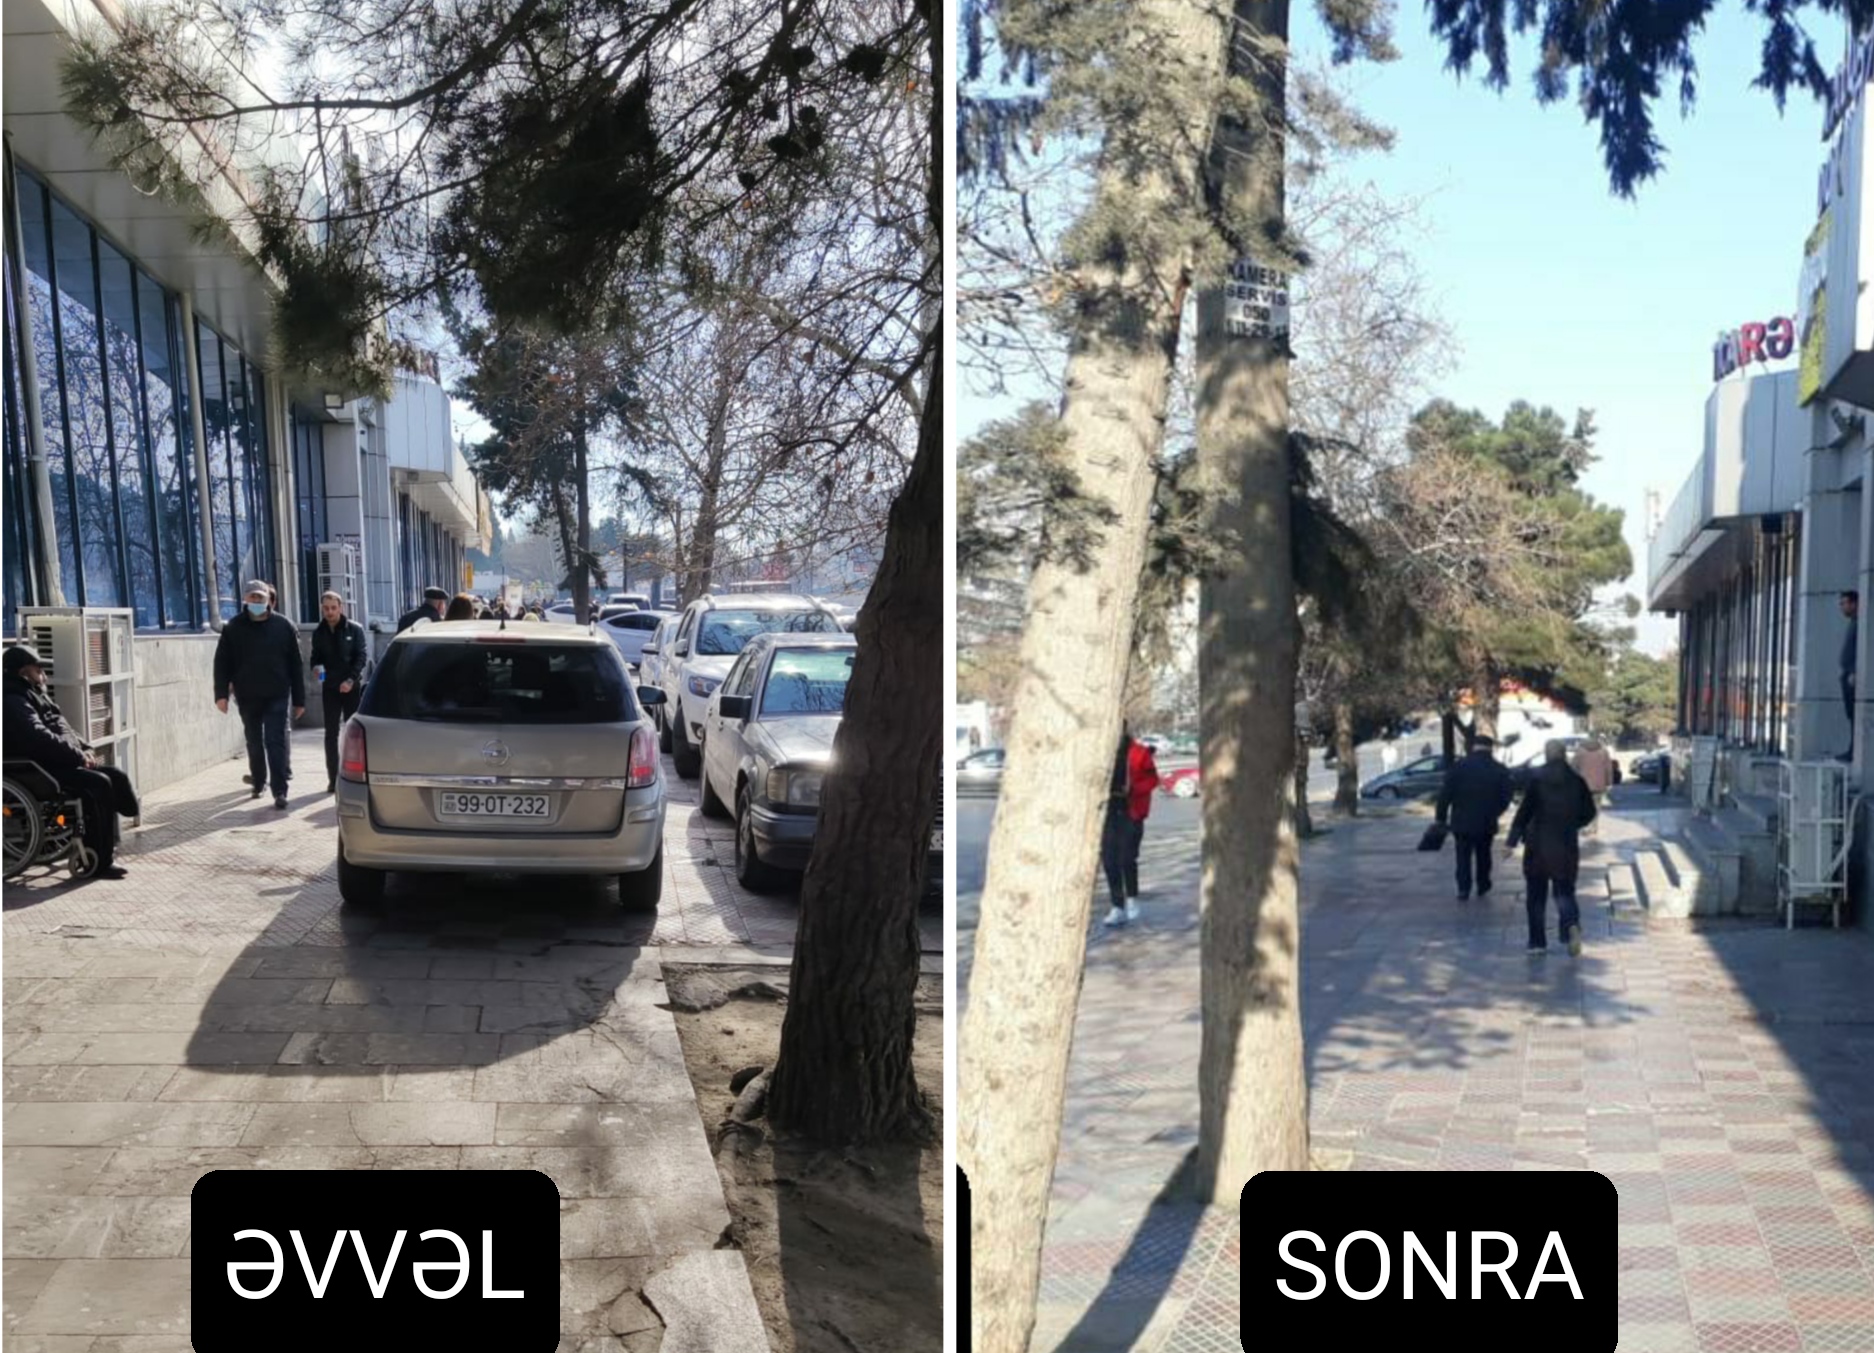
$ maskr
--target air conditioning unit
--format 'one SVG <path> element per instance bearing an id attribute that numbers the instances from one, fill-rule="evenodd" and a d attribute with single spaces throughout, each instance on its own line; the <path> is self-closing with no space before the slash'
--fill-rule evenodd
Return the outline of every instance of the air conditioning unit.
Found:
<path id="1" fill-rule="evenodd" d="M 135 651 L 135 612 L 129 609 L 45 607 L 24 607 L 19 612 L 22 638 L 33 646 L 47 672 L 48 688 L 68 722 L 105 763 L 123 769 L 136 782 Z"/>
<path id="2" fill-rule="evenodd" d="M 343 598 L 346 614 L 361 625 L 366 623 L 365 578 L 361 551 L 356 543 L 349 541 L 319 543 L 317 553 L 320 594 L 330 590 Z"/>
<path id="3" fill-rule="evenodd" d="M 1838 762 L 1784 762 L 1780 764 L 1778 851 L 1779 902 L 1787 928 L 1793 928 L 1796 908 L 1804 904 L 1830 907 L 1832 924 L 1838 927 L 1847 892 L 1847 860 L 1856 801 L 1848 792 L 1849 766 Z"/>

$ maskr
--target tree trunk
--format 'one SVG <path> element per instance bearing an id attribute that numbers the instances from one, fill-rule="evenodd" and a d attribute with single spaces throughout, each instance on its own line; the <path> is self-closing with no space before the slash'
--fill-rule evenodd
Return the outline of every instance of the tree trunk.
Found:
<path id="1" fill-rule="evenodd" d="M 1499 673 L 1488 657 L 1483 655 L 1474 662 L 1472 685 L 1473 705 L 1472 738 L 1479 736 L 1497 737 L 1500 704 Z"/>
<path id="2" fill-rule="evenodd" d="M 1337 785 L 1334 806 L 1337 812 L 1350 816 L 1357 815 L 1359 800 L 1359 777 L 1355 717 L 1351 701 L 1341 700 L 1334 704 L 1334 731 L 1337 763 Z"/>
<path id="3" fill-rule="evenodd" d="M 1166 408 L 1191 260 L 1182 251 L 1090 256 L 1078 273 L 1061 423 L 1067 438 L 1063 461 L 1083 494 L 1113 511 L 1082 563 L 1045 554 L 1030 576 L 1004 779 L 992 832 L 960 1048 L 959 1160 L 971 1185 L 971 1346 L 979 1353 L 1026 1353 L 1033 1326 L 1051 1178 L 1055 1164 L 1105 800 L 1109 790 Z M 1189 126 L 1108 128 L 1096 183 L 1096 204 L 1125 202 L 1130 210 L 1184 210 L 1199 201 L 1195 148 L 1204 145 L 1206 112 L 1194 98 Z M 1212 10 L 1194 0 L 1144 0 L 1134 11 L 1145 60 L 1160 70 L 1179 69 L 1201 88 L 1220 72 L 1225 31 Z"/>
<path id="4" fill-rule="evenodd" d="M 1294 828 L 1297 839 L 1307 839 L 1314 834 L 1308 798 L 1308 786 L 1310 762 L 1310 749 L 1306 736 L 1297 731 L 1295 748 Z"/>
<path id="5" fill-rule="evenodd" d="M 1293 793 L 1293 714 L 1299 642 L 1291 552 L 1287 337 L 1231 336 L 1222 279 L 1198 298 L 1198 468 L 1210 505 L 1211 539 L 1228 542 L 1222 566 L 1204 582 L 1200 601 L 1203 752 L 1202 1034 L 1197 1193 L 1217 1205 L 1235 1207 L 1246 1181 L 1261 1170 L 1301 1170 L 1309 1166 L 1306 1080 L 1299 1010 L 1299 859 L 1288 800 Z M 1211 167 L 1225 213 L 1273 239 L 1282 238 L 1288 9 L 1287 0 L 1238 0 L 1230 69 L 1248 79 L 1266 116 L 1254 130 L 1227 118 L 1218 124 Z"/>
<path id="6" fill-rule="evenodd" d="M 590 613 L 591 590 L 590 581 L 590 500 L 588 478 L 588 452 L 585 418 L 578 414 L 573 421 L 575 501 L 575 557 L 573 565 L 574 611 L 576 622 L 585 623 Z"/>
<path id="7" fill-rule="evenodd" d="M 918 910 L 941 786 L 945 555 L 942 361 L 936 359 L 910 478 L 891 509 L 883 557 L 857 625 L 857 652 L 832 756 L 838 771 L 825 783 L 814 850 L 802 888 L 789 1000 L 769 1093 L 768 1115 L 777 1125 L 835 1144 L 927 1135 L 932 1125 L 915 1082 L 912 1058 L 920 948 Z"/>

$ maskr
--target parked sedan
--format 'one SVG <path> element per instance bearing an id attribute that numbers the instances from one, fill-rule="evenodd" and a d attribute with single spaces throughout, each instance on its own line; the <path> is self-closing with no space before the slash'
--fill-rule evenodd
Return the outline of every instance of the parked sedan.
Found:
<path id="1" fill-rule="evenodd" d="M 1636 757 L 1632 762 L 1630 772 L 1633 779 L 1638 782 L 1653 784 L 1660 783 L 1668 753 L 1661 751 L 1656 751 Z"/>
<path id="2" fill-rule="evenodd" d="M 787 887 L 806 868 L 813 849 L 821 794 L 857 647 L 855 639 L 843 633 L 768 632 L 750 637 L 709 702 L 705 716 L 701 758 L 701 806 L 706 815 L 734 817 L 735 827 L 734 863 L 738 881 L 755 892 Z M 936 823 L 929 846 L 926 892 L 942 887 L 942 821 Z"/>
<path id="3" fill-rule="evenodd" d="M 612 640 L 630 667 L 641 667 L 643 651 L 669 613 L 622 608 L 614 611 L 608 606 L 608 614 L 602 616 L 598 624 L 598 632 Z"/>
<path id="4" fill-rule="evenodd" d="M 961 796 L 993 795 L 999 792 L 1006 761 L 1006 750 L 998 747 L 979 750 L 968 755 L 958 762 L 955 771 L 957 794 Z"/>
<path id="5" fill-rule="evenodd" d="M 661 894 L 665 792 L 654 732 L 645 710 L 665 699 L 658 689 L 633 690 L 624 662 L 611 642 L 577 627 L 506 626 L 488 620 L 421 625 L 394 638 L 368 686 L 360 709 L 342 728 L 340 778 L 336 789 L 338 889 L 347 905 L 364 907 L 380 901 L 390 871 L 615 875 L 622 905 L 631 910 L 655 910 Z"/>
<path id="6" fill-rule="evenodd" d="M 1436 796 L 1442 786 L 1446 767 L 1442 754 L 1418 758 L 1368 781 L 1360 790 L 1361 797 L 1371 799 L 1394 799 Z"/>

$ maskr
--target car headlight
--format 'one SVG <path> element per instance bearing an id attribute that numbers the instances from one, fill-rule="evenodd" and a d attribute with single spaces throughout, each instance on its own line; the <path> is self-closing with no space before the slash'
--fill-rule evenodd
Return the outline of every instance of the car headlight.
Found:
<path id="1" fill-rule="evenodd" d="M 698 675 L 691 675 L 688 679 L 688 689 L 691 694 L 700 698 L 709 698 L 721 683 L 720 679 L 714 679 Z"/>
<path id="2" fill-rule="evenodd" d="M 770 771 L 767 782 L 767 797 L 770 802 L 793 807 L 808 807 L 817 808 L 820 802 L 825 772 L 819 770 L 778 768 Z"/>

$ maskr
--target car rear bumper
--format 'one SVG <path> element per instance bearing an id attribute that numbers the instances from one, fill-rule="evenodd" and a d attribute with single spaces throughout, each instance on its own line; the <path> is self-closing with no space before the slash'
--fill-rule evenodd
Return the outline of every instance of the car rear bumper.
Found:
<path id="1" fill-rule="evenodd" d="M 663 785 L 627 792 L 623 825 L 614 833 L 540 834 L 492 834 L 469 829 L 405 830 L 380 827 L 370 809 L 369 785 L 340 780 L 336 794 L 340 837 L 348 863 L 374 869 L 416 872 L 504 872 L 573 875 L 595 875 L 638 871 L 648 867 L 662 846 L 666 807 Z"/>

